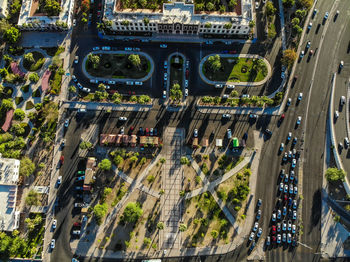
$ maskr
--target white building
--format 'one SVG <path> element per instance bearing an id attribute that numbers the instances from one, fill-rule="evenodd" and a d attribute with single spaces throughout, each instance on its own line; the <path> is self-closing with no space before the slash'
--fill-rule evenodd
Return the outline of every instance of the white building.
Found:
<path id="1" fill-rule="evenodd" d="M 116 10 L 116 2 L 119 0 L 106 0 L 104 8 L 104 21 L 107 21 L 108 28 L 117 34 L 136 34 L 148 33 L 151 35 L 155 33 L 162 34 L 177 34 L 206 36 L 206 34 L 219 37 L 224 35 L 228 36 L 247 37 L 250 32 L 249 23 L 252 19 L 252 0 L 241 0 L 241 14 L 239 15 L 233 12 L 221 14 L 216 13 L 208 14 L 204 13 L 196 14 L 194 8 L 194 4 L 188 4 L 181 2 L 167 3 L 163 5 L 163 12 L 156 12 L 148 9 L 130 10 Z"/>
<path id="2" fill-rule="evenodd" d="M 61 0 L 61 13 L 57 16 L 47 16 L 43 13 L 39 14 L 34 13 L 36 8 L 39 1 L 29 0 L 23 0 L 18 22 L 18 25 L 21 30 L 30 31 L 38 31 L 61 30 L 68 30 L 72 26 L 74 7 L 74 0 Z"/>
<path id="3" fill-rule="evenodd" d="M 8 13 L 8 9 L 7 7 L 8 1 L 6 0 L 0 0 L 0 18 L 4 18 L 7 17 Z"/>
<path id="4" fill-rule="evenodd" d="M 20 160 L 14 159 L 2 158 L 0 153 L 0 230 L 5 231 L 12 231 L 19 227 L 19 220 L 20 212 L 15 209 L 16 205 L 17 195 L 17 184 L 19 176 Z"/>

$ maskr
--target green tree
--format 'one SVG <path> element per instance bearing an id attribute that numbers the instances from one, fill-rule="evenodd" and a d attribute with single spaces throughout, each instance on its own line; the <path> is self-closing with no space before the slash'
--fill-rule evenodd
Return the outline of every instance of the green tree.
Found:
<path id="1" fill-rule="evenodd" d="M 125 208 L 123 214 L 123 221 L 131 223 L 136 223 L 139 219 L 142 216 L 143 212 L 142 208 L 141 208 L 139 203 L 133 202 L 129 202 Z"/>
<path id="2" fill-rule="evenodd" d="M 212 230 L 211 233 L 211 237 L 212 235 L 213 239 L 217 239 L 219 235 L 219 232 L 216 230 Z"/>
<path id="3" fill-rule="evenodd" d="M 252 19 L 249 23 L 249 27 L 252 28 L 255 26 L 255 21 L 253 20 Z"/>
<path id="4" fill-rule="evenodd" d="M 346 172 L 343 170 L 335 168 L 328 168 L 326 171 L 326 177 L 329 182 L 339 181 L 339 180 L 343 181 L 346 175 Z"/>
<path id="5" fill-rule="evenodd" d="M 294 25 L 292 29 L 293 33 L 293 34 L 297 35 L 301 35 L 301 34 L 303 30 L 299 25 Z"/>
<path id="6" fill-rule="evenodd" d="M 211 68 L 214 72 L 219 70 L 220 69 L 222 65 L 221 64 L 221 60 L 219 55 L 218 54 L 214 56 L 210 56 L 208 59 L 208 62 Z"/>
<path id="7" fill-rule="evenodd" d="M 228 4 L 231 9 L 234 9 L 237 5 L 237 0 L 230 0 Z"/>
<path id="8" fill-rule="evenodd" d="M 118 165 L 123 164 L 124 160 L 120 155 L 116 155 L 118 156 L 114 157 L 113 161 L 115 165 L 120 166 Z"/>
<path id="9" fill-rule="evenodd" d="M 37 73 L 35 72 L 31 73 L 30 72 L 29 79 L 30 81 L 34 83 L 37 83 L 39 81 L 39 77 Z"/>
<path id="10" fill-rule="evenodd" d="M 183 232 L 187 230 L 187 225 L 185 224 L 180 224 L 179 227 L 179 231 Z"/>
<path id="11" fill-rule="evenodd" d="M 77 91 L 76 87 L 74 85 L 70 85 L 72 86 L 69 86 L 69 90 L 68 88 L 69 92 L 74 93 L 78 92 Z"/>
<path id="12" fill-rule="evenodd" d="M 207 2 L 206 7 L 207 10 L 210 11 L 214 10 L 215 6 L 212 2 Z"/>
<path id="13" fill-rule="evenodd" d="M 44 10 L 47 14 L 49 16 L 58 16 L 61 11 L 61 8 L 60 3 L 54 0 L 46 0 L 45 3 Z"/>
<path id="14" fill-rule="evenodd" d="M 42 112 L 42 116 L 50 123 L 56 122 L 58 119 L 58 115 L 59 113 L 58 108 L 58 104 L 52 101 L 50 101 L 50 102 L 44 105 Z"/>
<path id="15" fill-rule="evenodd" d="M 23 55 L 24 60 L 28 62 L 29 63 L 34 63 L 35 61 L 33 54 L 33 53 L 30 52 Z"/>
<path id="16" fill-rule="evenodd" d="M 232 23 L 226 23 L 224 26 L 225 29 L 231 29 L 232 27 Z"/>
<path id="17" fill-rule="evenodd" d="M 295 2 L 295 0 L 282 0 L 284 8 L 285 7 L 286 8 L 290 8 L 294 6 Z"/>
<path id="18" fill-rule="evenodd" d="M 300 23 L 300 19 L 298 17 L 294 17 L 291 22 L 293 26 L 301 24 Z"/>
<path id="19" fill-rule="evenodd" d="M 9 23 L 7 19 L 3 18 L 0 21 L 0 33 L 2 36 L 4 32 L 11 28 L 11 24 Z M 18 6 L 21 7 L 21 5 Z"/>
<path id="20" fill-rule="evenodd" d="M 107 213 L 108 209 L 108 207 L 107 203 L 102 203 L 104 204 L 98 204 L 94 206 L 93 212 L 94 214 L 98 225 L 100 225 L 102 224 L 102 220 Z"/>
<path id="21" fill-rule="evenodd" d="M 111 161 L 108 159 L 104 159 L 98 164 L 98 168 L 104 171 L 107 171 L 111 169 L 112 165 Z"/>
<path id="22" fill-rule="evenodd" d="M 143 21 L 145 25 L 148 25 L 150 21 L 148 17 L 144 17 Z"/>
<path id="23" fill-rule="evenodd" d="M 40 201 L 40 197 L 39 193 L 33 190 L 33 189 L 31 190 L 30 190 L 25 200 L 25 203 L 30 206 L 35 205 L 39 205 Z"/>
<path id="24" fill-rule="evenodd" d="M 11 27 L 5 31 L 3 35 L 4 39 L 8 42 L 12 44 L 16 44 L 19 39 L 21 35 L 20 31 L 15 27 Z"/>
<path id="25" fill-rule="evenodd" d="M 275 94 L 274 100 L 274 104 L 276 105 L 280 104 L 283 98 L 283 92 L 279 92 Z"/>
<path id="26" fill-rule="evenodd" d="M 25 117 L 25 113 L 22 109 L 18 108 L 14 111 L 14 119 L 17 120 L 22 121 Z"/>
<path id="27" fill-rule="evenodd" d="M 134 54 L 130 54 L 132 55 L 129 55 L 128 59 L 135 67 L 140 68 L 141 62 L 139 55 Z"/>
<path id="28" fill-rule="evenodd" d="M 163 230 L 164 228 L 164 223 L 163 222 L 159 222 L 157 225 L 157 227 L 159 230 Z"/>
<path id="29" fill-rule="evenodd" d="M 308 11 L 299 9 L 298 10 L 297 9 L 295 13 L 296 17 L 297 17 L 302 20 L 305 16 L 306 16 L 307 12 Z"/>
<path id="30" fill-rule="evenodd" d="M 20 166 L 19 173 L 20 176 L 25 176 L 27 177 L 33 174 L 36 168 L 34 163 L 27 157 L 23 157 L 20 162 Z"/>
<path id="31" fill-rule="evenodd" d="M 9 110 L 14 108 L 14 107 L 13 103 L 11 99 L 4 99 L 2 100 L 1 109 L 5 111 L 9 111 Z"/>
<path id="32" fill-rule="evenodd" d="M 106 85 L 105 85 L 102 83 L 101 82 L 98 86 L 98 90 L 101 91 L 105 91 L 106 89 Z"/>
<path id="33" fill-rule="evenodd" d="M 105 91 L 96 91 L 94 94 L 93 100 L 94 99 L 96 101 L 100 101 L 106 99 L 108 97 L 108 93 Z"/>
<path id="34" fill-rule="evenodd" d="M 268 1 L 266 4 L 266 12 L 267 16 L 272 16 L 276 13 L 277 9 L 276 9 L 271 1 Z"/>
<path id="35" fill-rule="evenodd" d="M 91 63 L 92 67 L 95 69 L 97 69 L 100 63 L 100 57 L 97 55 L 93 55 L 91 52 L 88 56 L 88 62 Z"/>
<path id="36" fill-rule="evenodd" d="M 298 0 L 298 4 L 299 4 L 305 9 L 310 10 L 310 8 L 311 8 L 313 4 L 313 0 Z"/>
<path id="37" fill-rule="evenodd" d="M 79 144 L 79 148 L 83 150 L 87 149 L 90 150 L 93 146 L 93 144 L 87 141 L 83 141 Z"/>
<path id="38" fill-rule="evenodd" d="M 181 156 L 180 163 L 180 164 L 184 165 L 188 165 L 190 162 L 188 158 L 184 156 L 182 158 Z"/>
<path id="39" fill-rule="evenodd" d="M 283 56 L 281 61 L 283 65 L 288 66 L 286 67 L 291 68 L 293 64 L 297 57 L 297 55 L 294 49 L 287 49 L 283 52 Z"/>

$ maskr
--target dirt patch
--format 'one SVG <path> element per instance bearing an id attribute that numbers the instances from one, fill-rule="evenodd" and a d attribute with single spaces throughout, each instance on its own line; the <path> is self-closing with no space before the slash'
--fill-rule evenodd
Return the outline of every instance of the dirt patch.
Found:
<path id="1" fill-rule="evenodd" d="M 103 240 L 100 240 L 100 248 L 104 248 L 109 250 L 118 251 L 124 250 L 131 251 L 143 250 L 151 253 L 158 249 L 158 233 L 157 224 L 160 218 L 160 204 L 159 200 L 136 189 L 130 196 L 127 202 L 117 214 L 117 219 L 111 231 L 107 232 Z M 124 209 L 129 202 L 138 202 L 142 205 L 143 215 L 135 225 L 128 224 L 124 224 L 119 220 L 124 211 Z"/>
<path id="2" fill-rule="evenodd" d="M 184 242 L 184 246 L 189 247 L 218 246 L 228 243 L 233 240 L 234 235 L 233 228 L 209 192 L 207 192 L 186 201 L 185 204 L 185 212 L 183 218 L 184 224 L 187 225 L 187 230 L 183 234 Z"/>
<path id="3" fill-rule="evenodd" d="M 164 165 L 159 162 L 158 163 L 153 166 L 153 167 L 148 173 L 143 180 L 142 183 L 146 186 L 152 190 L 156 191 L 154 192 L 159 192 L 161 189 L 162 174 L 163 166 Z"/>
<path id="4" fill-rule="evenodd" d="M 184 165 L 183 167 L 184 173 L 184 179 L 185 177 L 184 184 L 184 188 L 185 192 L 188 192 L 201 187 L 203 186 L 200 176 L 197 176 L 197 174 L 193 167 L 191 166 Z"/>

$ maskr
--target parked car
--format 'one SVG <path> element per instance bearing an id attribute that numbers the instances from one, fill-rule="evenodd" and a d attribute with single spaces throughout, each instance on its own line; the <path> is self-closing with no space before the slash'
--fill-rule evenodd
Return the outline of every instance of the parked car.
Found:
<path id="1" fill-rule="evenodd" d="M 62 176 L 58 176 L 57 181 L 57 186 L 59 186 L 62 182 Z"/>
<path id="2" fill-rule="evenodd" d="M 198 129 L 194 129 L 194 135 L 193 135 L 196 139 L 198 136 Z"/>
<path id="3" fill-rule="evenodd" d="M 126 81 L 126 85 L 134 85 L 134 82 L 132 81 Z"/>
<path id="4" fill-rule="evenodd" d="M 168 65 L 167 61 L 164 61 L 164 69 L 167 69 L 168 67 Z"/>
<path id="5" fill-rule="evenodd" d="M 186 78 L 185 82 L 185 86 L 187 89 L 188 85 L 188 80 Z"/>
<path id="6" fill-rule="evenodd" d="M 160 48 L 167 48 L 167 45 L 166 44 L 162 44 L 161 43 Z"/>
<path id="7" fill-rule="evenodd" d="M 252 231 L 249 237 L 249 241 L 252 241 L 254 239 L 255 235 L 254 231 L 253 233 Z"/>
<path id="8" fill-rule="evenodd" d="M 279 151 L 282 152 L 284 148 L 284 143 L 281 143 L 280 146 Z"/>
<path id="9" fill-rule="evenodd" d="M 185 97 L 189 96 L 188 95 L 188 89 L 185 89 Z"/>
<path id="10" fill-rule="evenodd" d="M 90 83 L 93 83 L 97 84 L 98 82 L 98 80 L 96 79 L 90 79 Z"/>
<path id="11" fill-rule="evenodd" d="M 259 227 L 258 222 L 255 222 L 253 227 L 252 231 L 255 232 L 258 230 L 258 225 Z"/>
<path id="12" fill-rule="evenodd" d="M 261 217 L 261 210 L 259 209 L 257 213 L 256 218 L 258 221 Z"/>
<path id="13" fill-rule="evenodd" d="M 279 233 L 277 236 L 277 244 L 280 244 L 281 242 L 281 236 Z"/>
<path id="14" fill-rule="evenodd" d="M 164 89 L 163 94 L 163 99 L 166 99 L 167 97 L 167 93 Z"/>
<path id="15" fill-rule="evenodd" d="M 223 88 L 223 85 L 221 84 L 215 84 L 215 88 Z"/>
<path id="16" fill-rule="evenodd" d="M 110 80 L 109 79 L 108 84 L 116 84 L 116 81 L 112 80 Z"/>
<path id="17" fill-rule="evenodd" d="M 77 79 L 75 75 L 72 75 L 72 79 L 76 84 L 77 80 Z"/>
<path id="18" fill-rule="evenodd" d="M 64 123 L 64 127 L 67 128 L 68 128 L 69 124 L 69 119 L 66 119 Z"/>
<path id="19" fill-rule="evenodd" d="M 109 46 L 103 46 L 102 49 L 104 51 L 110 51 L 111 49 L 111 47 Z"/>
<path id="20" fill-rule="evenodd" d="M 222 117 L 225 118 L 230 119 L 231 117 L 231 115 L 229 114 L 223 114 Z"/>
<path id="21" fill-rule="evenodd" d="M 81 170 L 77 171 L 77 174 L 80 175 L 84 175 L 85 173 L 85 171 L 79 171 Z"/>
<path id="22" fill-rule="evenodd" d="M 79 60 L 79 57 L 77 56 L 75 56 L 74 63 L 77 64 L 78 64 Z"/>
<path id="23" fill-rule="evenodd" d="M 232 134 L 231 129 L 227 129 L 227 138 L 230 139 L 232 138 Z"/>
<path id="24" fill-rule="evenodd" d="M 100 50 L 100 47 L 93 47 L 93 51 L 97 51 Z"/>
<path id="25" fill-rule="evenodd" d="M 138 86 L 142 86 L 143 84 L 143 82 L 138 81 L 137 80 L 134 84 Z"/>
<path id="26" fill-rule="evenodd" d="M 327 12 L 325 12 L 324 20 L 327 20 L 329 16 L 329 13 Z"/>
<path id="27" fill-rule="evenodd" d="M 52 239 L 50 244 L 50 248 L 53 249 L 55 248 L 55 239 Z"/>
<path id="28" fill-rule="evenodd" d="M 270 236 L 267 236 L 266 241 L 266 246 L 270 246 L 271 244 Z"/>
<path id="29" fill-rule="evenodd" d="M 132 48 L 130 47 L 125 47 L 124 50 L 127 51 L 132 51 Z"/>
<path id="30" fill-rule="evenodd" d="M 55 218 L 52 223 L 52 229 L 56 229 L 57 225 L 57 221 Z"/>
<path id="31" fill-rule="evenodd" d="M 127 117 L 119 117 L 119 121 L 127 121 Z"/>
<path id="32" fill-rule="evenodd" d="M 164 80 L 167 81 L 167 75 L 168 77 L 167 73 L 164 73 Z"/>
<path id="33" fill-rule="evenodd" d="M 260 237 L 262 234 L 262 228 L 259 228 L 259 229 L 256 236 L 258 237 L 256 238 L 260 238 Z"/>

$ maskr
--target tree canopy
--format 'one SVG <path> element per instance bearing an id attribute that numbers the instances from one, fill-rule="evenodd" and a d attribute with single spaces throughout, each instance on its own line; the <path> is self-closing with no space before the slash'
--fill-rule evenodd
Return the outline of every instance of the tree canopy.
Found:
<path id="1" fill-rule="evenodd" d="M 19 39 L 21 35 L 20 31 L 15 27 L 11 27 L 5 31 L 3 36 L 6 41 L 12 44 L 16 44 Z"/>
<path id="2" fill-rule="evenodd" d="M 221 64 L 220 57 L 217 53 L 215 56 L 211 56 L 208 58 L 208 62 L 210 66 L 213 71 L 218 71 L 221 67 L 222 65 Z"/>
<path id="3" fill-rule="evenodd" d="M 345 177 L 346 173 L 345 171 L 340 169 L 334 168 L 328 168 L 326 172 L 326 177 L 329 182 L 332 182 L 340 180 L 343 181 Z"/>
<path id="4" fill-rule="evenodd" d="M 108 159 L 104 159 L 98 164 L 98 168 L 104 171 L 107 171 L 111 169 L 112 165 L 111 161 Z"/>
<path id="5" fill-rule="evenodd" d="M 123 221 L 131 223 L 133 223 L 137 222 L 142 215 L 143 214 L 143 210 L 141 208 L 139 203 L 131 202 L 129 202 L 125 208 L 123 214 Z"/>
<path id="6" fill-rule="evenodd" d="M 33 174 L 35 170 L 35 164 L 27 157 L 23 157 L 20 162 L 20 166 L 19 173 L 21 176 L 25 176 L 27 177 Z"/>
<path id="7" fill-rule="evenodd" d="M 139 68 L 141 64 L 141 61 L 139 55 L 135 54 L 130 54 L 132 55 L 129 55 L 128 59 L 135 67 Z"/>
<path id="8" fill-rule="evenodd" d="M 61 8 L 60 3 L 54 0 L 46 0 L 45 3 L 44 9 L 48 16 L 58 16 L 61 11 Z"/>
<path id="9" fill-rule="evenodd" d="M 293 64 L 297 57 L 297 55 L 294 49 L 287 49 L 283 52 L 283 56 L 281 61 L 283 65 L 287 66 L 288 68 L 292 68 L 291 67 Z"/>

